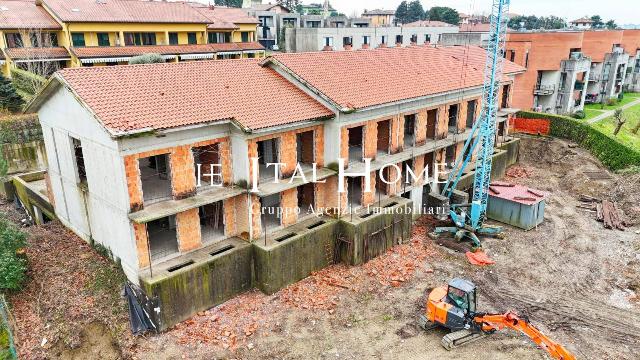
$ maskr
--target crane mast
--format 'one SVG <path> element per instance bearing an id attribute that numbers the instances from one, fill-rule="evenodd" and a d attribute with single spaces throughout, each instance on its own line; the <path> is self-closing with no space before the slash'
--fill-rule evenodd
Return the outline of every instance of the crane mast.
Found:
<path id="1" fill-rule="evenodd" d="M 493 0 L 490 30 L 490 36 L 487 48 L 487 56 L 485 66 L 481 110 L 479 120 L 475 122 L 470 135 L 465 143 L 463 153 L 456 161 L 453 168 L 442 191 L 442 195 L 450 198 L 453 191 L 470 161 L 476 148 L 478 148 L 476 163 L 472 198 L 471 203 L 464 206 L 452 206 L 450 213 L 452 219 L 457 226 L 453 228 L 442 228 L 436 229 L 436 233 L 447 232 L 455 232 L 457 238 L 467 237 L 471 238 L 476 246 L 480 245 L 476 234 L 494 234 L 500 232 L 500 228 L 485 227 L 483 224 L 486 214 L 492 163 L 492 157 L 496 131 L 497 102 L 503 71 L 505 44 L 510 0 Z"/>

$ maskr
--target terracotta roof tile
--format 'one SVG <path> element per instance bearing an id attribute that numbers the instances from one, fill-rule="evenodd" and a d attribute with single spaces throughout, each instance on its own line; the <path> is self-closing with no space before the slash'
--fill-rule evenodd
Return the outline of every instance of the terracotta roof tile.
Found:
<path id="1" fill-rule="evenodd" d="M 405 24 L 404 23 L 403 27 L 454 27 L 454 25 L 445 22 L 439 21 L 420 20 L 411 23 Z"/>
<path id="2" fill-rule="evenodd" d="M 237 60 L 225 60 L 83 68 L 68 68 L 57 73 L 79 96 L 109 130 L 115 133 L 146 129 L 162 129 L 232 119 L 251 129 L 257 129 L 331 116 L 333 113 L 271 69 L 259 66 L 257 58 Z"/>
<path id="3" fill-rule="evenodd" d="M 150 53 L 157 53 L 163 55 L 176 55 L 187 54 L 212 53 L 230 51 L 255 50 L 264 50 L 264 48 L 260 43 L 251 42 L 249 43 L 236 43 L 214 44 L 174 45 L 127 46 L 97 47 L 72 47 L 71 51 L 76 57 L 81 58 L 112 57 L 118 57 L 135 56 Z"/>
<path id="4" fill-rule="evenodd" d="M 59 19 L 65 22 L 102 22 L 111 23 L 115 22 L 124 23 L 208 23 L 209 19 L 190 6 L 181 2 L 126 0 L 41 0 Z"/>
<path id="5" fill-rule="evenodd" d="M 248 15 L 245 10 L 238 8 L 232 8 L 216 6 L 211 8 L 198 3 L 190 3 L 195 9 L 210 20 L 210 22 L 207 27 L 210 29 L 236 29 L 238 28 L 237 24 L 258 24 L 259 22 L 257 18 Z"/>
<path id="6" fill-rule="evenodd" d="M 271 57 L 315 88 L 340 107 L 358 109 L 381 104 L 451 91 L 458 89 L 481 86 L 483 82 L 486 51 L 478 47 L 447 47 L 414 46 L 405 48 L 392 48 L 369 50 L 281 54 Z M 505 60 L 504 74 L 524 71 L 525 68 Z M 268 63 L 271 58 L 266 58 L 263 63 Z"/>
<path id="7" fill-rule="evenodd" d="M 0 29 L 62 29 L 61 25 L 56 22 L 42 7 L 35 5 L 34 1 L 24 0 L 2 0 L 0 3 Z"/>
<path id="8" fill-rule="evenodd" d="M 46 59 L 69 59 L 70 55 L 68 51 L 63 47 L 43 47 L 39 48 L 30 47 L 26 48 L 9 48 L 3 49 L 8 57 L 14 60 L 23 60 Z"/>

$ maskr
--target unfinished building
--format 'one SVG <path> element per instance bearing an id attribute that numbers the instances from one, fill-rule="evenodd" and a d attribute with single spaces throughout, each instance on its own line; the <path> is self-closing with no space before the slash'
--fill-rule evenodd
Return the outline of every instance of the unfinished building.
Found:
<path id="1" fill-rule="evenodd" d="M 153 301 L 153 320 L 161 330 L 256 286 L 269 294 L 335 261 L 358 265 L 410 237 L 412 219 L 425 209 L 439 188 L 438 164 L 457 158 L 480 110 L 485 51 L 475 47 L 437 48 L 418 46 L 361 52 L 327 52 L 277 55 L 262 61 L 252 59 L 152 65 L 111 68 L 66 69 L 58 73 L 30 106 L 39 112 L 48 155 L 50 181 L 57 217 L 83 239 L 104 245 L 121 264 L 129 280 L 139 285 Z M 498 123 L 509 120 L 513 82 L 525 68 L 506 62 Z M 518 141 L 508 137 L 508 126 L 503 127 L 501 148 L 494 153 L 494 172 L 505 171 L 517 151 Z M 247 87 L 258 88 L 273 96 L 248 100 L 245 95 Z M 469 189 L 473 174 L 472 168 L 460 183 L 461 189 Z M 375 79 L 359 70 L 369 67 L 381 70 Z M 418 175 L 429 169 L 426 177 L 410 177 L 407 169 Z M 122 94 L 138 100 L 134 103 L 123 100 Z"/>

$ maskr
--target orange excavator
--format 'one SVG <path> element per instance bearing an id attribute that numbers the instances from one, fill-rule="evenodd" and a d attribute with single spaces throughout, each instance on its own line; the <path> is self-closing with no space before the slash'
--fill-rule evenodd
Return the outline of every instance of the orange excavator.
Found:
<path id="1" fill-rule="evenodd" d="M 420 315 L 418 322 L 423 329 L 428 330 L 441 326 L 453 331 L 442 338 L 442 345 L 448 350 L 466 344 L 505 328 L 511 328 L 524 334 L 550 354 L 554 359 L 575 360 L 575 356 L 561 345 L 551 340 L 530 324 L 527 318 L 517 316 L 516 312 L 511 311 L 504 314 L 490 314 L 477 312 L 476 287 L 471 281 L 455 278 L 446 285 L 433 289 L 429 294 L 426 306 L 426 315 Z"/>

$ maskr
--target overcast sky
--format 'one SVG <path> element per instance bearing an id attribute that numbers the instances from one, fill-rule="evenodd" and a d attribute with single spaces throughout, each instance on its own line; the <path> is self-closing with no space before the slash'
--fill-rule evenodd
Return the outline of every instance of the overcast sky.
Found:
<path id="1" fill-rule="evenodd" d="M 614 19 L 619 25 L 626 24 L 640 24 L 640 0 L 511 0 L 510 12 L 519 14 L 543 16 L 554 15 L 562 17 L 569 21 L 588 15 L 598 14 L 605 20 Z M 401 0 L 331 0 L 331 5 L 339 11 L 351 16 L 355 10 L 359 14 L 362 10 L 379 8 L 386 9 L 396 9 Z M 472 13 L 489 12 L 493 0 L 422 0 L 423 7 L 428 8 L 435 6 L 450 6 L 463 13 Z M 303 3 L 322 3 L 324 0 L 303 0 Z"/>

